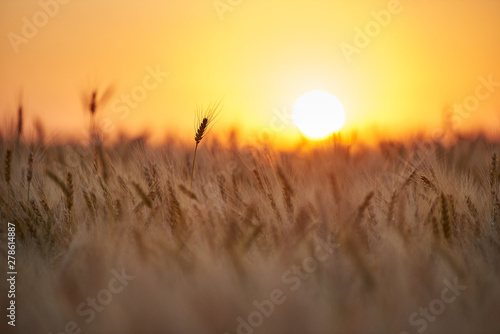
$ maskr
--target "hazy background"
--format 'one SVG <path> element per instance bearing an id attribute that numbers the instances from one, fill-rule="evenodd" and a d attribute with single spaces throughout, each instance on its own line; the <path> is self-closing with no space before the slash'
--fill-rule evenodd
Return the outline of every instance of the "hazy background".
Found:
<path id="1" fill-rule="evenodd" d="M 425 126 L 430 129 L 440 125 L 443 108 L 462 102 L 476 91 L 479 76 L 493 75 L 494 81 L 500 81 L 500 0 L 401 1 L 402 11 L 348 63 L 339 46 L 343 42 L 353 44 L 356 26 L 362 28 L 372 19 L 371 12 L 387 8 L 388 1 L 268 1 L 246 0 L 220 16 L 211 0 L 174 1 L 170 0 L 117 1 L 73 0 L 59 6 L 59 10 L 27 43 L 18 45 L 17 53 L 8 37 L 11 32 L 22 36 L 23 16 L 33 23 L 33 16 L 41 10 L 40 3 L 34 0 L 0 1 L 0 121 L 7 125 L 14 120 L 21 89 L 23 93 L 27 130 L 36 118 L 40 118 L 51 136 L 58 138 L 77 134 L 87 127 L 88 118 L 81 96 L 113 84 L 115 95 L 99 112 L 100 119 L 131 134 L 139 134 L 144 128 L 152 131 L 156 139 L 175 134 L 192 137 L 193 118 L 196 105 L 205 105 L 224 96 L 224 114 L 217 127 L 220 132 L 236 124 L 251 141 L 266 131 L 279 142 L 298 140 L 297 132 L 288 120 L 277 120 L 276 111 L 289 112 L 298 96 L 310 90 L 323 89 L 337 96 L 346 109 L 347 118 L 346 129 L 373 129 L 375 123 L 381 133 L 403 134 Z M 494 133 L 500 126 L 500 86 L 457 128 L 471 131 L 482 128 Z M 170 74 L 126 115 L 117 112 L 121 94 L 128 94 L 143 81 L 147 67 L 160 69 Z M 118 130 L 111 130 L 109 136 L 117 135 Z"/>

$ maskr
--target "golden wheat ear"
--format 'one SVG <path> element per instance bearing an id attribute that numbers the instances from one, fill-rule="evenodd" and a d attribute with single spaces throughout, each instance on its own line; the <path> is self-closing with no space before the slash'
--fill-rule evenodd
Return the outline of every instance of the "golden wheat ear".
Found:
<path id="1" fill-rule="evenodd" d="M 198 108 L 196 113 L 195 124 L 195 136 L 194 138 L 197 146 L 204 137 L 211 129 L 213 125 L 217 122 L 222 108 L 220 107 L 222 100 L 222 98 L 219 102 L 209 105 L 207 109 L 203 110 L 202 108 Z"/>
<path id="2" fill-rule="evenodd" d="M 193 161 L 191 170 L 190 189 L 192 186 L 196 156 L 198 146 L 201 141 L 210 131 L 213 124 L 217 122 L 220 114 L 221 109 L 220 104 L 221 106 L 222 98 L 219 102 L 209 105 L 207 109 L 204 111 L 199 107 L 196 114 L 195 123 L 195 134 L 194 138 L 195 142 L 195 147 Z"/>

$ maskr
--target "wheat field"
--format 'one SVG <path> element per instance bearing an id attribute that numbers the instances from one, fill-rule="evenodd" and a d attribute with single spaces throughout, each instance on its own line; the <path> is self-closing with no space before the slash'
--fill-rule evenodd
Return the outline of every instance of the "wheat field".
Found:
<path id="1" fill-rule="evenodd" d="M 155 147 L 142 139 L 124 140 L 112 145 L 48 144 L 3 138 L 0 144 L 2 163 L 0 175 L 1 267 L 7 268 L 7 221 L 16 223 L 16 295 L 17 315 L 16 333 L 298 333 L 500 333 L 500 169 L 497 165 L 500 144 L 482 137 L 458 137 L 450 145 L 416 139 L 406 142 L 383 142 L 375 147 L 353 147 L 337 141 L 307 149 L 281 150 L 276 148 L 240 145 L 237 139 L 223 145 L 214 134 L 198 147 L 196 165 L 192 164 L 194 146 L 171 140 Z M 8 291 L 7 280 L 0 281 L 1 291 Z M 6 298 L 2 296 L 2 310 L 7 309 Z M 2 333 L 7 329 L 6 320 L 1 323 Z"/>

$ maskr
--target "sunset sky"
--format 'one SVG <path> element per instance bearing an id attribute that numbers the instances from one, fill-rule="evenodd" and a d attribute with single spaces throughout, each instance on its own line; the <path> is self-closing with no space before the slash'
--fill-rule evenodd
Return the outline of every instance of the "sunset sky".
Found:
<path id="1" fill-rule="evenodd" d="M 110 137 L 122 130 L 135 135 L 147 128 L 157 140 L 173 134 L 188 138 L 193 136 L 193 118 L 197 105 L 205 105 L 223 98 L 224 111 L 216 128 L 221 134 L 232 126 L 240 128 L 246 138 L 255 138 L 264 132 L 281 142 L 298 141 L 297 131 L 288 117 L 295 101 L 304 93 L 317 89 L 328 91 L 340 100 L 346 111 L 346 131 L 354 129 L 399 135 L 425 127 L 430 131 L 440 126 L 443 108 L 466 103 L 467 109 L 454 113 L 457 128 L 463 130 L 488 129 L 492 131 L 500 128 L 500 1 L 496 0 L 309 1 L 205 0 L 178 1 L 168 0 L 105 0 L 41 0 L 0 1 L 0 119 L 3 125 L 14 121 L 21 90 L 28 130 L 37 117 L 42 121 L 50 135 L 60 138 L 77 133 L 86 127 L 88 116 L 82 103 L 82 95 L 111 86 L 115 89 L 113 96 L 98 112 L 98 117 L 112 127 Z M 370 35 L 358 35 L 367 28 Z"/>

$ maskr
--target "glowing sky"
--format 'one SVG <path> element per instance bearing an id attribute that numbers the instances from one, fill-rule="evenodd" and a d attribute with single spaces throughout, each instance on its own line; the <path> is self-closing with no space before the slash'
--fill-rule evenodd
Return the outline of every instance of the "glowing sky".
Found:
<path id="1" fill-rule="evenodd" d="M 59 0 L 2 0 L 0 4 L 0 121 L 5 124 L 15 119 L 15 111 L 22 88 L 27 125 L 39 117 L 49 132 L 56 136 L 78 133 L 87 123 L 81 97 L 97 87 L 101 90 L 112 84 L 114 96 L 99 112 L 99 117 L 113 126 L 137 134 L 148 128 L 158 139 L 172 133 L 192 138 L 193 116 L 197 105 L 206 105 L 224 96 L 224 115 L 216 126 L 220 132 L 234 124 L 250 137 L 266 132 L 278 140 L 298 138 L 288 115 L 297 97 L 310 90 L 319 89 L 330 92 L 342 102 L 347 114 L 346 129 L 367 129 L 376 123 L 382 133 L 402 133 L 424 125 L 428 128 L 439 127 L 443 107 L 466 103 L 468 110 L 456 111 L 455 116 L 459 129 L 500 128 L 500 0 L 315 1 L 201 0 L 182 1 L 166 0 Z M 358 35 L 368 28 L 368 36 Z"/>

